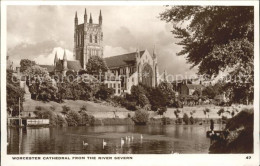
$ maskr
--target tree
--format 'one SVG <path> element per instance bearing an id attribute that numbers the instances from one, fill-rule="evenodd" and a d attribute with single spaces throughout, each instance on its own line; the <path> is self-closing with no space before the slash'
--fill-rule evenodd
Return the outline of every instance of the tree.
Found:
<path id="1" fill-rule="evenodd" d="M 43 76 L 48 75 L 48 71 L 45 69 L 37 65 L 33 65 L 35 66 L 31 66 L 27 68 L 24 72 L 25 75 L 30 77 L 39 76 Z"/>
<path id="2" fill-rule="evenodd" d="M 88 73 L 86 70 L 82 69 L 80 70 L 79 70 L 78 74 L 81 75 Z"/>
<path id="3" fill-rule="evenodd" d="M 114 89 L 113 88 L 109 88 L 105 85 L 103 83 L 100 87 L 100 88 L 95 95 L 95 97 L 99 99 L 106 100 L 110 98 L 114 93 Z"/>
<path id="4" fill-rule="evenodd" d="M 225 112 L 224 108 L 222 108 L 216 113 L 221 117 L 223 116 L 221 115 Z M 221 129 L 222 127 L 222 118 L 221 120 Z"/>
<path id="5" fill-rule="evenodd" d="M 156 87 L 157 88 L 152 88 L 148 97 L 149 100 L 151 105 L 151 109 L 154 111 L 158 111 L 156 110 L 166 107 L 167 105 L 166 100 L 167 102 L 166 98 L 160 89 Z"/>
<path id="6" fill-rule="evenodd" d="M 127 98 L 128 99 L 131 101 L 135 101 L 138 106 L 143 107 L 150 104 L 149 100 L 146 95 L 147 93 L 143 86 L 139 85 L 135 85 L 137 86 L 132 86 L 131 89 L 131 95 L 128 95 Z"/>
<path id="7" fill-rule="evenodd" d="M 13 71 L 9 70 L 7 70 L 7 74 L 6 89 L 7 108 L 8 113 L 12 116 L 15 116 L 19 114 L 19 98 L 20 100 L 20 111 L 23 111 L 24 93 L 25 93 L 24 91 L 20 86 L 18 78 L 17 78 L 13 75 Z"/>
<path id="8" fill-rule="evenodd" d="M 209 119 L 209 115 L 210 109 L 206 108 L 203 110 L 203 112 L 205 116 L 205 120 L 207 116 L 205 115 L 208 115 L 208 119 Z"/>
<path id="9" fill-rule="evenodd" d="M 80 112 L 84 112 L 87 111 L 87 105 L 83 105 L 80 109 Z"/>
<path id="10" fill-rule="evenodd" d="M 62 112 L 61 113 L 65 115 L 67 115 L 70 110 L 71 112 L 71 108 L 68 106 L 64 105 L 63 107 L 62 105 Z"/>
<path id="11" fill-rule="evenodd" d="M 175 99 L 175 91 L 173 90 L 173 86 L 172 84 L 165 81 L 163 82 L 161 82 L 158 87 L 164 95 L 167 101 L 165 102 L 167 102 L 167 106 L 173 106 Z"/>
<path id="12" fill-rule="evenodd" d="M 98 56 L 91 56 L 86 65 L 86 69 L 88 74 L 90 74 L 94 75 L 99 76 L 99 75 L 101 71 L 101 75 L 102 74 L 108 70 L 108 68 L 103 58 L 102 58 Z"/>
<path id="13" fill-rule="evenodd" d="M 35 65 L 36 65 L 35 61 L 33 61 L 26 59 L 22 59 L 20 62 L 20 72 L 25 72 L 23 71 L 27 70 L 27 68 L 31 67 Z"/>
<path id="14" fill-rule="evenodd" d="M 189 118 L 187 114 L 188 113 L 184 113 L 183 117 L 183 121 L 186 125 L 189 124 Z"/>
<path id="15" fill-rule="evenodd" d="M 205 96 L 210 99 L 214 99 L 218 92 L 216 90 L 213 86 L 207 86 L 204 90 L 203 88 L 202 95 Z"/>
<path id="16" fill-rule="evenodd" d="M 198 73 L 216 77 L 220 71 L 228 71 L 228 72 L 232 79 L 232 87 L 236 88 L 239 87 L 245 87 L 247 98 L 253 94 L 254 76 L 254 68 L 253 64 L 254 56 L 254 7 L 248 6 L 175 6 L 169 8 L 164 12 L 160 14 L 161 19 L 174 24 L 172 32 L 181 41 L 176 44 L 182 45 L 183 49 L 176 55 L 186 55 L 188 63 L 192 63 L 192 67 L 198 66 Z M 241 80 L 234 80 L 238 78 Z M 184 27 L 183 25 L 188 25 Z"/>
<path id="17" fill-rule="evenodd" d="M 135 123 L 135 124 L 142 125 L 146 125 L 147 121 L 148 123 L 149 118 L 149 114 L 146 110 L 142 109 L 140 109 L 136 111 L 133 118 L 132 118 Z"/>

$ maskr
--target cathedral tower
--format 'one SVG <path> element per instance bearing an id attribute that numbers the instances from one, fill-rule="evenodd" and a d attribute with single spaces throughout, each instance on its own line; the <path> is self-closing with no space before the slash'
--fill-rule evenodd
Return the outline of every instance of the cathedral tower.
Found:
<path id="1" fill-rule="evenodd" d="M 89 58 L 92 56 L 98 56 L 103 57 L 103 42 L 102 21 L 102 16 L 101 9 L 99 15 L 98 24 L 95 24 L 93 21 L 91 13 L 90 13 L 89 17 L 90 17 L 88 22 L 87 17 L 87 12 L 85 8 L 84 19 L 84 23 L 80 24 L 78 24 L 77 12 L 76 11 L 75 19 L 74 40 L 74 55 L 75 59 L 80 61 L 81 66 L 85 69 Z"/>

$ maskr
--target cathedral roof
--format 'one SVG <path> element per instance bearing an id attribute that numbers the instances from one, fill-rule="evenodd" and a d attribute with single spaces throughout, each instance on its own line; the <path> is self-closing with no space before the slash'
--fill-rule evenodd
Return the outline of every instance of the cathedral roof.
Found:
<path id="1" fill-rule="evenodd" d="M 128 66 L 130 62 L 131 63 L 135 62 L 133 63 L 135 63 L 136 59 L 136 52 L 131 52 L 133 53 L 130 53 L 119 55 L 114 56 L 105 58 L 104 59 L 106 62 L 108 68 L 113 68 L 117 67 Z M 141 51 L 140 52 L 140 56 L 142 56 L 144 54 L 145 50 Z"/>
<path id="2" fill-rule="evenodd" d="M 80 71 L 78 70 L 82 69 L 82 67 L 79 61 L 77 60 L 73 61 L 67 61 L 67 67 L 69 70 Z"/>
<path id="3" fill-rule="evenodd" d="M 44 68 L 49 72 L 53 72 L 55 67 L 52 65 L 38 65 L 43 68 Z"/>
<path id="4" fill-rule="evenodd" d="M 82 24 L 77 25 L 77 29 L 84 29 L 84 23 Z"/>

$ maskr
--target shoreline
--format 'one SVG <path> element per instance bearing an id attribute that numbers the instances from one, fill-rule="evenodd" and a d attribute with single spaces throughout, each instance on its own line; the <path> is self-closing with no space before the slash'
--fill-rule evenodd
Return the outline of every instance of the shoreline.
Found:
<path id="1" fill-rule="evenodd" d="M 182 118 L 176 119 L 178 118 L 165 118 L 168 120 L 165 122 L 163 117 L 159 118 L 150 118 L 149 121 L 143 126 L 147 125 L 160 125 L 164 126 L 171 125 L 184 125 L 182 126 L 189 125 L 193 126 L 198 125 L 209 125 L 210 123 L 210 119 L 206 118 L 194 118 L 194 122 L 193 124 L 189 123 L 190 124 L 185 124 L 182 119 Z M 91 126 L 90 124 L 84 125 L 79 125 L 75 127 L 94 126 L 103 126 L 122 125 L 131 125 L 142 126 L 142 125 L 135 124 L 132 118 L 97 118 Z M 41 127 L 71 127 L 69 126 L 62 126 L 42 125 L 32 125 L 24 126 L 12 125 L 8 124 L 7 127 L 17 127 L 21 128 L 26 127 L 36 128 Z M 213 119 L 213 118 L 211 119 L 215 122 L 213 123 L 217 125 L 221 124 L 221 118 L 217 118 Z M 222 120 L 222 125 L 225 125 L 225 122 L 224 124 Z M 181 122 L 176 122 L 181 120 Z"/>

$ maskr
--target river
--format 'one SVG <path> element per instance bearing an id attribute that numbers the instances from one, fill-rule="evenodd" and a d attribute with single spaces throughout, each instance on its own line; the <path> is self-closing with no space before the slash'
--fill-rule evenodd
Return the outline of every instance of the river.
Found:
<path id="1" fill-rule="evenodd" d="M 95 126 L 52 128 L 8 128 L 8 154 L 158 154 L 181 153 L 189 154 L 200 153 L 207 153 L 210 145 L 210 140 L 206 136 L 206 132 L 210 128 L 205 125 L 166 125 L 168 126 L 158 125 L 137 126 L 133 125 L 115 125 L 113 126 Z M 125 136 L 129 136 L 131 138 L 126 140 Z M 124 144 L 121 143 L 121 137 L 124 141 Z M 103 146 L 103 139 L 106 144 L 107 145 Z M 88 144 L 89 145 L 83 145 L 83 141 Z M 218 126 L 214 128 L 219 129 L 219 126 Z"/>

